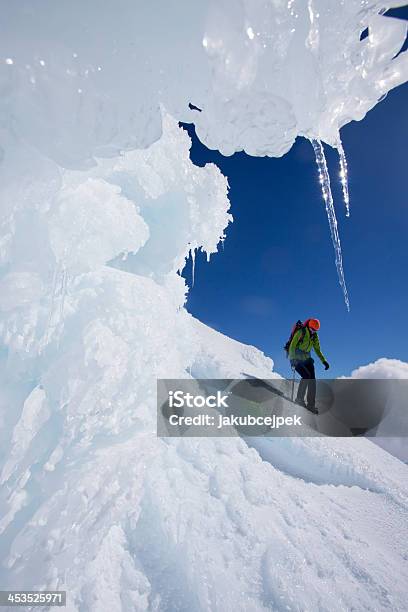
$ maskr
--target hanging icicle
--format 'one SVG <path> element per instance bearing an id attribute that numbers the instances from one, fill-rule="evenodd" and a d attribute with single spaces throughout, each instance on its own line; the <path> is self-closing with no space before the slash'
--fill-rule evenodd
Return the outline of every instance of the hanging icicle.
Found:
<path id="1" fill-rule="evenodd" d="M 195 277 L 195 248 L 191 248 L 193 249 L 190 249 L 190 252 L 192 260 L 192 287 L 194 287 Z"/>
<path id="2" fill-rule="evenodd" d="M 343 291 L 344 299 L 348 312 L 350 308 L 347 289 L 344 276 L 340 238 L 338 232 L 337 222 L 331 188 L 330 179 L 325 155 L 322 143 L 317 140 L 311 140 L 314 149 L 321 187 L 329 223 L 332 240 L 335 252 L 335 259 L 340 285 Z"/>
<path id="3" fill-rule="evenodd" d="M 340 178 L 342 186 L 343 196 L 344 201 L 346 210 L 346 216 L 349 217 L 350 215 L 350 200 L 349 196 L 348 175 L 348 167 L 344 149 L 340 137 L 337 145 L 337 149 L 339 154 L 340 172 Z"/>

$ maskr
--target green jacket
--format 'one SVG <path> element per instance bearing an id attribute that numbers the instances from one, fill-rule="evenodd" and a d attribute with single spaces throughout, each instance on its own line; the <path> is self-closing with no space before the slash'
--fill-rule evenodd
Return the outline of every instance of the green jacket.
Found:
<path id="1" fill-rule="evenodd" d="M 295 333 L 289 347 L 289 359 L 292 360 L 304 361 L 310 358 L 310 353 L 313 348 L 315 352 L 323 364 L 326 360 L 320 349 L 320 344 L 317 332 L 312 334 L 307 326 L 306 328 L 300 329 Z"/>

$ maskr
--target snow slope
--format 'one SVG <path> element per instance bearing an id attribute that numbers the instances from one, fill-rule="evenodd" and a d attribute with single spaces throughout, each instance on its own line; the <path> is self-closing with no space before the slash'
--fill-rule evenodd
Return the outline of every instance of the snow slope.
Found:
<path id="1" fill-rule="evenodd" d="M 43 392 L 39 388 L 30 395 L 13 427 L 9 453 L 2 474 L 5 514 L 1 519 L 2 584 L 10 588 L 57 588 L 68 590 L 68 610 L 335 610 L 405 610 L 408 578 L 407 546 L 408 467 L 365 439 L 251 439 L 250 443 L 240 439 L 156 439 L 152 419 L 135 418 L 144 409 L 130 404 L 120 424 L 116 410 L 100 411 L 97 419 L 89 403 L 86 419 L 72 413 L 68 407 L 51 416 Z M 270 361 L 252 347 L 243 346 L 190 319 L 199 346 L 192 370 L 199 364 L 201 374 L 221 377 L 238 376 L 243 367 L 260 377 L 269 374 Z M 154 398 L 146 399 L 146 408 L 154 413 Z"/>

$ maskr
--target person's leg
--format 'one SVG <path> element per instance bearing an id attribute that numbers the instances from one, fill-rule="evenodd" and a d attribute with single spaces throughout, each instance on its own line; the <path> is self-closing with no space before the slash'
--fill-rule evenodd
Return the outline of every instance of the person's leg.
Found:
<path id="1" fill-rule="evenodd" d="M 316 390 L 316 384 L 315 375 L 314 362 L 312 358 L 310 358 L 304 363 L 304 367 L 307 372 L 307 404 L 308 408 L 315 408 Z"/>
<path id="2" fill-rule="evenodd" d="M 301 376 L 301 380 L 299 384 L 297 394 L 296 401 L 300 401 L 305 402 L 305 395 L 307 386 L 308 370 L 304 365 L 304 362 L 298 362 L 295 368 L 296 372 Z"/>

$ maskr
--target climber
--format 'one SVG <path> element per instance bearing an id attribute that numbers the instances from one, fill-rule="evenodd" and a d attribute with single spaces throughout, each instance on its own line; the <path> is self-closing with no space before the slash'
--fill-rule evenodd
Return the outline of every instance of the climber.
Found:
<path id="1" fill-rule="evenodd" d="M 297 394 L 296 403 L 317 414 L 317 410 L 315 406 L 316 388 L 314 361 L 310 354 L 312 348 L 320 359 L 326 370 L 330 367 L 320 349 L 320 344 L 317 332 L 320 328 L 320 323 L 318 319 L 309 318 L 294 332 L 289 345 L 288 354 L 292 368 L 300 375 L 302 379 L 299 385 Z M 307 403 L 305 403 L 305 395 L 307 391 Z"/>

